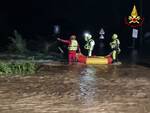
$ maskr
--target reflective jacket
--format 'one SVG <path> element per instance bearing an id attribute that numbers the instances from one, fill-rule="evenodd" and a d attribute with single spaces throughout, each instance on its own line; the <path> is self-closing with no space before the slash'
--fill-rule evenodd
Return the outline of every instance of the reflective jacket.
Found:
<path id="1" fill-rule="evenodd" d="M 68 48 L 70 51 L 76 51 L 78 48 L 78 44 L 77 40 L 71 40 L 69 45 Z"/>
<path id="2" fill-rule="evenodd" d="M 119 39 L 116 39 L 114 40 L 110 43 L 111 49 L 119 49 L 120 42 Z"/>
<path id="3" fill-rule="evenodd" d="M 93 50 L 95 43 L 96 42 L 92 39 L 89 39 L 84 47 L 84 48 L 89 50 Z"/>

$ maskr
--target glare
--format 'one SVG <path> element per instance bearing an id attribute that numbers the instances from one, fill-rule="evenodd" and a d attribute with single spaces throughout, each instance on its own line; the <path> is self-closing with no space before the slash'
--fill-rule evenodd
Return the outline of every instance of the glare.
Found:
<path id="1" fill-rule="evenodd" d="M 84 35 L 86 37 L 88 37 L 90 34 L 87 32 L 85 32 Z"/>
<path id="2" fill-rule="evenodd" d="M 58 25 L 54 25 L 54 33 L 57 34 L 60 32 L 60 26 Z"/>

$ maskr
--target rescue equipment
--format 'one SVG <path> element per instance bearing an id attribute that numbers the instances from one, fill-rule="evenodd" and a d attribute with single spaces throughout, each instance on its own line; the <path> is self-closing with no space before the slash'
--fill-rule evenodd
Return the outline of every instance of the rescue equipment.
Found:
<path id="1" fill-rule="evenodd" d="M 107 57 L 103 56 L 97 56 L 87 57 L 81 54 L 77 54 L 76 57 L 77 55 L 77 61 L 80 63 L 89 64 L 93 65 L 91 64 L 111 64 L 112 63 L 112 59 L 111 56 L 105 56 Z"/>

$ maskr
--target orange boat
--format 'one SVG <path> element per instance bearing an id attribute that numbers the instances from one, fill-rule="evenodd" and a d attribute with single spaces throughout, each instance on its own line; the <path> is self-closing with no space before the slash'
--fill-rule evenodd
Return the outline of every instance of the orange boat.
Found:
<path id="1" fill-rule="evenodd" d="M 77 60 L 79 63 L 90 64 L 112 64 L 112 59 L 110 55 L 106 56 L 95 56 L 87 57 L 82 54 L 77 54 Z"/>

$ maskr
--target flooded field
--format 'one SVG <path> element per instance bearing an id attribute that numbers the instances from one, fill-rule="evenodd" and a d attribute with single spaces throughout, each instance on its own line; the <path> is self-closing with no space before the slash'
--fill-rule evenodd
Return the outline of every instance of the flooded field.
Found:
<path id="1" fill-rule="evenodd" d="M 10 77 L 0 77 L 0 113 L 150 113 L 150 68 L 146 66 L 132 64 L 112 65 L 92 65 L 88 66 L 79 64 L 75 64 L 70 66 L 66 65 L 46 66 L 39 71 L 36 75 L 30 76 L 18 77 L 20 76 Z"/>

